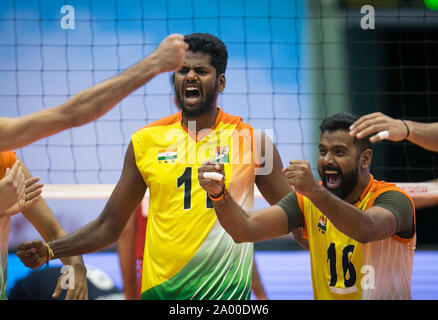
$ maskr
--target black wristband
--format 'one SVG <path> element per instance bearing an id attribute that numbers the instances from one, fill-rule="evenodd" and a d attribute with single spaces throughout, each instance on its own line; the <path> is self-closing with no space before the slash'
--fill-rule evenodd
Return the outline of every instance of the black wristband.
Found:
<path id="1" fill-rule="evenodd" d="M 401 120 L 404 125 L 405 125 L 407 132 L 407 133 L 404 139 L 402 140 L 406 140 L 409 136 L 410 134 L 410 130 L 407 124 L 404 120 Z"/>

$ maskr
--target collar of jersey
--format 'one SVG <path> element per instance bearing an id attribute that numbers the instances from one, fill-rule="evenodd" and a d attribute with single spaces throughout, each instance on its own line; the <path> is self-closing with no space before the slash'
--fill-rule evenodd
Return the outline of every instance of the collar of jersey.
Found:
<path id="1" fill-rule="evenodd" d="M 204 137 L 208 135 L 210 132 L 204 131 L 206 133 L 202 135 L 201 136 L 196 133 L 191 132 L 183 123 L 182 118 L 182 110 L 180 110 L 178 114 L 178 120 L 182 128 L 191 138 L 197 142 L 201 141 Z M 217 128 L 221 121 L 223 117 L 223 112 L 221 108 L 217 106 L 218 111 L 214 125 L 210 128 L 213 131 Z"/>

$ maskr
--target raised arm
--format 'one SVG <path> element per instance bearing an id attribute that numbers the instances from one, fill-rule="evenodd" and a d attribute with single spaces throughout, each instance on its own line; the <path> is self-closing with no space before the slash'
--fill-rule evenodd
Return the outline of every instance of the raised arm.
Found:
<path id="1" fill-rule="evenodd" d="M 94 220 L 80 229 L 62 238 L 47 243 L 53 252 L 52 259 L 94 252 L 101 250 L 111 244 L 118 239 L 131 214 L 142 200 L 146 191 L 146 186 L 141 175 L 138 170 L 135 162 L 132 142 L 128 147 L 121 176 L 115 188 L 101 214 Z M 41 264 L 45 263 L 50 254 L 46 246 L 35 241 L 19 244 L 17 254 L 19 257 L 24 256 L 28 256 L 30 252 L 37 253 Z"/>
<path id="2" fill-rule="evenodd" d="M 174 34 L 164 39 L 153 53 L 125 71 L 118 75 L 94 86 L 80 92 L 68 100 L 62 105 L 42 110 L 31 114 L 16 118 L 0 118 L 0 151 L 9 150 L 19 148 L 46 137 L 67 129 L 85 124 L 98 118 L 110 110 L 125 97 L 160 73 L 176 70 L 183 64 L 188 46 L 182 35 Z"/>
<path id="3" fill-rule="evenodd" d="M 370 141 L 374 143 L 385 139 L 396 142 L 400 141 L 407 140 L 424 148 L 433 151 L 438 152 L 438 123 L 422 123 L 406 120 L 394 119 L 379 112 L 363 116 L 352 125 L 350 129 L 350 135 L 355 136 L 360 139 L 371 135 Z M 383 132 L 386 131 L 388 135 L 379 135 L 379 132 Z"/>
<path id="4" fill-rule="evenodd" d="M 255 140 L 257 145 L 257 149 L 260 153 L 260 159 L 266 160 L 261 164 L 262 168 L 256 176 L 256 183 L 257 187 L 264 198 L 270 205 L 274 205 L 278 202 L 291 191 L 291 187 L 289 185 L 285 176 L 282 171 L 283 167 L 279 153 L 275 145 L 269 137 L 259 131 L 255 131 Z M 302 228 L 300 227 L 291 231 L 296 242 L 302 247 L 307 250 L 308 248 L 308 244 L 307 240 L 302 238 Z M 273 168 L 271 170 L 263 170 L 266 165 Z M 268 165 L 270 163 L 273 165 Z"/>

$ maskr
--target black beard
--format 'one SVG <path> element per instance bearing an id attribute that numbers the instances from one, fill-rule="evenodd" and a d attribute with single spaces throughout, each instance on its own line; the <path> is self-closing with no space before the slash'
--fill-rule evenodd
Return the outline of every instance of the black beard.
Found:
<path id="1" fill-rule="evenodd" d="M 320 174 L 323 186 L 338 197 L 344 199 L 351 193 L 358 182 L 359 178 L 358 169 L 354 169 L 348 172 L 344 173 L 337 168 L 325 168 L 322 170 L 331 169 L 340 171 L 341 181 L 339 187 L 335 188 L 328 188 L 327 185 L 325 174 Z"/>
<path id="2" fill-rule="evenodd" d="M 181 98 L 181 94 L 177 93 L 176 95 L 176 99 L 178 104 L 178 106 L 182 111 L 183 115 L 191 117 L 201 115 L 205 113 L 213 107 L 215 108 L 216 106 L 215 100 L 216 98 L 214 93 L 213 92 L 210 94 L 206 93 L 206 100 L 199 105 L 198 108 L 189 110 L 190 109 L 187 109 L 182 99 Z"/>

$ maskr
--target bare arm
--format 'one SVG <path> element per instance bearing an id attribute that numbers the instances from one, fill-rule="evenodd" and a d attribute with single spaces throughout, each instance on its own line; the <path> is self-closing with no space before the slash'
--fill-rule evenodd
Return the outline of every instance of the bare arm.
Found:
<path id="1" fill-rule="evenodd" d="M 385 139 L 396 142 L 406 139 L 426 149 L 433 151 L 438 152 L 438 123 L 422 123 L 406 120 L 394 119 L 381 113 L 374 113 L 363 116 L 352 125 L 350 129 L 350 135 L 355 136 L 360 139 L 371 135 L 370 140 L 372 142 L 377 142 Z M 377 134 L 382 131 L 388 131 L 388 136 L 383 138 Z"/>
<path id="2" fill-rule="evenodd" d="M 267 296 L 263 285 L 259 274 L 257 265 L 255 259 L 253 258 L 252 278 L 252 290 L 254 294 L 258 300 L 267 300 Z"/>
<path id="3" fill-rule="evenodd" d="M 22 162 L 20 158 L 16 156 L 17 161 L 14 166 L 18 163 L 20 163 L 20 168 L 23 180 L 24 180 L 24 192 L 21 198 L 12 206 L 8 209 L 3 212 L 0 212 L 0 217 L 1 215 L 10 216 L 22 212 L 36 203 L 42 200 L 40 196 L 42 192 L 43 184 L 39 183 L 39 177 L 33 177 L 27 168 Z"/>
<path id="4" fill-rule="evenodd" d="M 411 195 L 413 201 L 415 206 L 416 210 L 421 210 L 421 209 L 433 207 L 438 205 L 438 197 L 434 195 L 432 196 L 426 196 L 420 197 L 422 196 Z"/>
<path id="5" fill-rule="evenodd" d="M 407 139 L 412 142 L 428 150 L 438 152 L 438 123 L 422 123 L 411 121 L 405 121 L 408 126 L 410 130 L 410 133 Z"/>
<path id="6" fill-rule="evenodd" d="M 38 195 L 28 204 L 23 208 L 22 213 L 28 221 L 29 220 L 41 235 L 47 242 L 63 237 L 67 234 L 61 226 L 53 213 L 43 198 L 39 196 L 41 190 L 39 189 Z M 88 293 L 86 275 L 86 270 L 81 256 L 73 256 L 61 259 L 64 265 L 69 265 L 73 267 L 75 271 L 75 287 L 67 291 L 66 300 L 75 299 L 88 299 Z M 32 181 L 32 175 L 23 163 L 23 173 L 27 181 Z M 58 297 L 61 293 L 62 289 L 59 281 L 54 293 L 54 297 Z"/>
<path id="7" fill-rule="evenodd" d="M 217 164 L 214 160 L 205 162 L 198 170 L 198 178 L 200 185 L 207 193 L 213 197 L 217 197 L 223 194 L 223 197 L 218 201 L 213 201 L 214 208 L 219 221 L 224 229 L 230 234 L 235 242 L 255 242 L 269 239 L 283 235 L 288 233 L 288 223 L 286 214 L 280 207 L 274 206 L 258 210 L 247 212 L 234 200 L 228 192 L 224 192 L 224 180 L 218 181 L 202 177 L 204 172 L 218 172 L 224 175 L 223 164 Z"/>
<path id="8" fill-rule="evenodd" d="M 0 216 L 9 216 L 20 212 L 11 208 L 16 205 L 18 206 L 18 202 L 24 198 L 25 194 L 25 178 L 22 170 L 22 165 L 21 161 L 17 160 L 11 168 L 7 168 L 5 175 L 0 181 Z"/>
<path id="9" fill-rule="evenodd" d="M 132 143 L 129 144 L 125 157 L 125 160 L 121 176 L 115 188 L 101 214 L 94 220 L 80 229 L 60 239 L 55 240 L 48 243 L 54 254 L 53 258 L 58 258 L 94 252 L 98 251 L 106 247 L 118 239 L 130 216 L 135 209 L 142 200 L 146 191 L 146 186 L 141 175 L 138 170 L 135 161 Z M 34 242 L 20 244 L 18 247 L 17 255 L 27 255 L 29 251 L 33 252 L 37 251 L 40 259 L 47 262 L 48 253 L 46 248 Z"/>
<path id="10" fill-rule="evenodd" d="M 122 73 L 112 78 L 80 92 L 61 105 L 43 110 L 17 118 L 0 118 L 0 151 L 15 149 L 22 147 L 40 139 L 57 133 L 63 130 L 88 123 L 98 118 L 106 113 L 125 97 L 138 88 L 146 83 L 159 73 L 176 70 L 183 64 L 188 45 L 183 41 L 183 36 L 174 34 L 167 37 L 153 53 Z"/>
<path id="11" fill-rule="evenodd" d="M 283 167 L 278 151 L 275 145 L 265 134 L 261 134 L 260 139 L 256 139 L 261 157 L 265 159 L 265 160 L 260 171 L 263 174 L 256 174 L 256 183 L 257 187 L 264 198 L 269 204 L 273 205 L 283 198 L 287 194 L 291 191 L 291 187 L 288 185 L 287 180 L 282 171 Z M 272 170 L 264 170 L 263 166 L 266 166 L 268 162 L 272 163 Z"/>
<path id="12" fill-rule="evenodd" d="M 232 237 L 236 243 L 247 242 L 256 242 L 274 238 L 284 235 L 288 233 L 288 223 L 286 214 L 279 206 L 273 206 L 254 211 L 246 212 L 236 203 L 229 193 L 226 193 L 221 201 L 214 202 L 214 207 L 219 221 L 224 228 Z"/>
<path id="13" fill-rule="evenodd" d="M 129 219 L 129 220 L 118 240 L 118 252 L 121 271 L 123 282 L 123 290 L 126 300 L 137 300 L 137 288 L 136 265 L 136 258 L 135 254 L 136 246 L 136 229 L 137 225 L 136 220 L 137 220 L 136 209 Z"/>
<path id="14" fill-rule="evenodd" d="M 270 205 L 274 205 L 290 192 L 291 188 L 288 183 L 286 178 L 282 171 L 283 167 L 279 153 L 275 145 L 270 138 L 263 134 L 258 136 L 259 132 L 255 131 L 256 136 L 257 148 L 260 152 L 261 158 L 266 159 L 266 162 L 272 162 L 272 170 L 267 172 L 264 170 L 259 170 L 266 174 L 256 175 L 256 185 L 260 192 Z M 308 248 L 308 241 L 302 238 L 302 229 L 300 228 L 291 231 L 296 242 L 302 247 L 307 250 Z"/>

